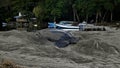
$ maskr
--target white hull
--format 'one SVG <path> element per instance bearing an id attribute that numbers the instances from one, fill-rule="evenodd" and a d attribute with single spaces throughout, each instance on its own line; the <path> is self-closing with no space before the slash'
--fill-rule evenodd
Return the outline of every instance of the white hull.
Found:
<path id="1" fill-rule="evenodd" d="M 79 29 L 79 26 L 72 26 L 64 25 L 56 24 L 56 27 L 59 29 Z"/>

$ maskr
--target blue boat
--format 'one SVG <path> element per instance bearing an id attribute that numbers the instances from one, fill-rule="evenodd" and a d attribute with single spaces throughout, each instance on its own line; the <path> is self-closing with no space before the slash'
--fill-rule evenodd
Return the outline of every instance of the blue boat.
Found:
<path id="1" fill-rule="evenodd" d="M 53 22 L 48 22 L 48 28 L 55 28 L 56 24 Z"/>
<path id="2" fill-rule="evenodd" d="M 68 30 L 66 31 L 71 30 L 76 30 L 79 31 L 77 30 L 84 31 L 85 26 L 86 28 L 86 23 L 82 22 L 84 23 L 80 23 L 78 24 L 77 22 L 71 21 L 60 21 L 59 24 L 55 24 L 54 22 L 49 22 L 48 24 L 48 28 L 56 28 L 57 29 Z M 77 24 L 78 25 L 73 25 L 73 24 Z"/>

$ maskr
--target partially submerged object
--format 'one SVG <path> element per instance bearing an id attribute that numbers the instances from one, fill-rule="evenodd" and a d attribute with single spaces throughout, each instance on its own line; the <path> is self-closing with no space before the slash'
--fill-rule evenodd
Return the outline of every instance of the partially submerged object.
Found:
<path id="1" fill-rule="evenodd" d="M 93 24 L 88 24 L 84 21 L 81 23 L 77 24 L 79 25 L 75 25 L 77 26 L 71 25 L 75 22 L 67 21 L 66 22 L 64 21 L 63 21 L 58 24 L 53 23 L 55 22 L 51 23 L 48 23 L 48 28 L 53 28 L 65 30 L 71 30 L 84 31 L 105 31 L 106 30 L 104 26 L 96 26 Z"/>
<path id="2" fill-rule="evenodd" d="M 56 24 L 56 28 L 61 29 L 79 29 L 79 26 L 75 26 L 67 25 Z"/>
<path id="3" fill-rule="evenodd" d="M 56 35 L 61 35 L 59 39 L 55 41 L 55 44 L 56 46 L 62 48 L 60 47 L 65 47 L 69 45 L 70 44 L 74 44 L 78 42 L 80 40 L 78 38 L 74 37 L 74 36 L 71 32 L 59 30 L 51 30 L 52 33 Z"/>
<path id="4" fill-rule="evenodd" d="M 56 26 L 54 22 L 49 22 L 48 24 L 48 28 L 54 28 Z"/>

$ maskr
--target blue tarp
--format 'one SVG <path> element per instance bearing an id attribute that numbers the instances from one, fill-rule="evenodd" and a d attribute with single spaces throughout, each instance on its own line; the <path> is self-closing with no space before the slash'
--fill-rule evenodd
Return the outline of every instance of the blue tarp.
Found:
<path id="1" fill-rule="evenodd" d="M 48 28 L 54 28 L 55 26 L 54 22 L 48 22 Z"/>

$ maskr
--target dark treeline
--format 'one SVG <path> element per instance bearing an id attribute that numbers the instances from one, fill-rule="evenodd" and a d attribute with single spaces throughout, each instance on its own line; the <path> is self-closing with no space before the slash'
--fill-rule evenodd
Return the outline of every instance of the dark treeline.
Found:
<path id="1" fill-rule="evenodd" d="M 29 16 L 27 17 L 29 17 L 33 16 L 37 18 L 39 23 L 41 23 L 51 21 L 69 20 L 72 20 L 80 22 L 84 20 L 88 21 L 89 22 L 91 20 L 95 20 L 93 21 L 97 23 L 100 22 L 106 22 L 119 21 L 120 19 L 120 14 L 119 16 L 120 8 L 120 0 L 3 0 L 1 1 L 0 2 L 0 21 L 8 21 L 13 20 L 13 17 L 19 14 L 17 13 L 19 12 L 23 12 L 21 13 Z"/>

